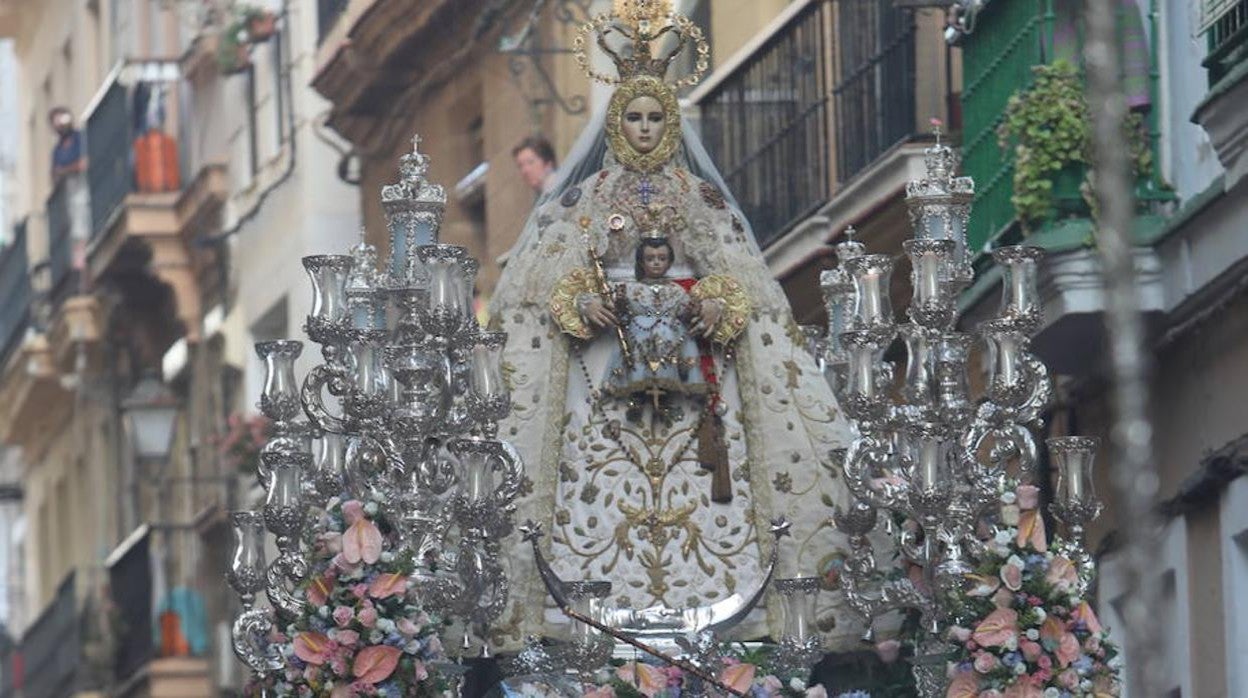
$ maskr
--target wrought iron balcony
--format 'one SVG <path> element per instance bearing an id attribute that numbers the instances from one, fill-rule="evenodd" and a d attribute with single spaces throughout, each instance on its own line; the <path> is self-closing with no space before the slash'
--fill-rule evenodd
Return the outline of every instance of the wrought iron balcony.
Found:
<path id="1" fill-rule="evenodd" d="M 1209 53 L 1204 63 L 1209 71 L 1209 81 L 1211 86 L 1215 85 L 1237 65 L 1248 61 L 1248 0 L 1205 0 L 1205 16 L 1202 25 L 1208 37 Z"/>
<path id="2" fill-rule="evenodd" d="M 134 61 L 121 66 L 99 92 L 86 120 L 92 234 L 87 247 L 87 273 L 91 279 L 145 268 L 173 289 L 178 319 L 189 336 L 200 326 L 202 297 L 200 277 L 216 276 L 220 260 L 214 251 L 194 244 L 194 238 L 217 224 L 217 216 L 228 193 L 226 165 L 203 161 L 196 155 L 193 122 L 191 85 L 181 76 L 176 61 Z"/>
<path id="3" fill-rule="evenodd" d="M 73 249 L 71 215 L 68 183 L 63 179 L 56 186 L 46 202 L 46 210 L 49 249 L 48 263 L 50 275 L 49 292 L 53 299 L 58 300 L 73 292 L 77 275 L 73 269 Z"/>
<path id="4" fill-rule="evenodd" d="M 766 246 L 831 199 L 838 187 L 870 167 L 880 156 L 915 133 L 915 22 L 912 10 L 897 8 L 891 0 L 812 0 L 796 4 L 779 26 L 743 60 L 694 96 L 700 108 L 703 139 L 751 224 L 760 245 Z"/>
<path id="5" fill-rule="evenodd" d="M 79 632 L 79 621 L 76 603 L 74 574 L 70 573 L 59 586 L 51 602 L 25 632 L 21 641 L 21 653 L 24 667 L 22 682 L 18 687 L 20 695 L 53 698 L 70 698 L 78 689 L 76 681 L 82 660 Z"/>
<path id="6" fill-rule="evenodd" d="M 123 72 L 128 84 L 114 79 L 102 90 L 87 120 L 88 179 L 91 203 L 91 237 L 96 239 L 113 223 L 128 195 L 134 193 L 155 194 L 179 191 L 187 176 L 187 159 L 179 146 L 186 143 L 179 132 L 189 132 L 189 120 L 179 106 L 179 84 L 176 64 L 164 62 L 132 63 Z"/>
<path id="7" fill-rule="evenodd" d="M 31 284 L 28 258 L 26 225 L 24 221 L 15 226 L 13 238 L 0 252 L 0 300 L 0 349 L 0 367 L 4 366 L 13 350 L 19 345 L 25 333 L 30 317 L 31 295 Z"/>
<path id="8" fill-rule="evenodd" d="M 964 84 L 961 98 L 963 119 L 963 170 L 976 181 L 976 197 L 968 231 L 970 247 L 981 251 L 987 244 L 1016 229 L 1013 197 L 1014 155 L 998 145 L 998 129 L 1011 96 L 1034 83 L 1033 67 L 1063 59 L 1078 64 L 1082 55 L 1077 3 L 1062 3 L 1051 0 L 1020 0 L 988 3 L 975 15 L 974 30 L 962 43 Z M 1148 37 L 1157 37 L 1159 28 L 1142 24 L 1153 14 L 1130 16 L 1126 13 L 1135 6 L 1125 5 L 1119 9 L 1125 48 L 1130 49 L 1124 74 L 1130 105 L 1144 114 L 1148 140 L 1156 164 L 1159 137 L 1156 108 L 1157 55 Z M 1154 174 L 1137 185 L 1137 200 L 1170 199 L 1154 169 Z M 1055 196 L 1080 202 L 1080 173 L 1070 177 L 1058 177 L 1054 184 Z"/>

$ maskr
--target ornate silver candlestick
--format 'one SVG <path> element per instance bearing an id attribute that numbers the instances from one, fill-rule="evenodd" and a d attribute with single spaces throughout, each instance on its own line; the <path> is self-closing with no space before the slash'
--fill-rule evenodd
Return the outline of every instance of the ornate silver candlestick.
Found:
<path id="1" fill-rule="evenodd" d="M 501 366 L 506 334 L 482 330 L 473 315 L 473 286 L 478 265 L 464 248 L 435 242 L 446 194 L 425 179 L 429 162 L 415 148 L 401 160 L 401 182 L 384 188 L 383 199 L 392 244 L 391 259 L 381 271 L 374 248 L 362 242 L 347 255 L 317 255 L 302 259 L 312 285 L 313 305 L 304 325 L 308 337 L 319 345 L 324 362 L 311 369 L 301 386 L 294 376 L 303 343 L 288 340 L 256 344 L 267 371 L 259 408 L 274 422 L 274 435 L 262 450 L 258 477 L 267 494 L 261 512 L 232 512 L 236 538 L 228 579 L 243 601 L 243 611 L 234 624 L 235 653 L 261 678 L 284 667 L 283 650 L 269 641 L 269 633 L 304 610 L 294 589 L 307 577 L 316 524 L 310 524 L 309 507 L 323 508 L 333 497 L 353 497 L 377 503 L 400 530 L 398 556 L 410 556 L 417 566 L 412 580 L 424 606 L 462 623 L 464 652 L 474 647 L 473 634 L 486 654 L 488 626 L 500 615 L 508 595 L 498 542 L 511 532 L 515 500 L 524 482 L 522 461 L 510 445 L 497 439 L 497 424 L 510 410 L 510 397 Z M 264 530 L 274 534 L 279 555 L 265 565 Z M 256 607 L 254 598 L 263 589 L 272 608 Z"/>
<path id="2" fill-rule="evenodd" d="M 841 579 L 849 605 L 869 622 L 889 610 L 918 609 L 926 638 L 916 650 L 915 674 L 922 696 L 944 695 L 944 595 L 959 591 L 983 547 L 980 536 L 1011 472 L 1029 475 L 1038 457 L 1032 430 L 1051 397 L 1052 385 L 1044 365 L 1029 352 L 1029 337 L 1042 320 L 1037 285 L 1041 249 L 1022 246 L 1000 248 L 992 254 L 1004 271 L 1002 304 L 998 317 L 983 323 L 973 335 L 953 331 L 957 295 L 973 280 L 964 229 L 974 188 L 970 178 L 953 176 L 956 164 L 953 151 L 938 142 L 926 155 L 927 175 L 906 188 L 915 238 L 903 244 L 912 266 L 912 296 L 906 325 L 896 325 L 887 293 L 894 262 L 888 255 L 866 254 L 857 242 L 842 243 L 840 267 L 824 273 L 821 279 L 830 323 L 821 349 L 840 403 L 859 433 L 844 456 L 845 479 L 856 502 L 833 515 L 834 524 L 849 536 L 850 552 Z M 1069 437 L 1048 442 L 1059 473 L 1059 496 L 1051 511 L 1070 528 L 1086 578 L 1092 563 L 1082 547 L 1082 528 L 1100 511 L 1091 492 L 1091 462 L 1097 444 L 1091 438 Z M 889 529 L 904 562 L 922 571 L 918 578 L 885 579 L 869 537 L 881 517 L 906 523 Z M 978 343 L 988 351 L 986 393 L 977 401 L 970 395 L 967 368 L 971 348 Z M 898 335 L 903 340 L 907 358 L 896 399 L 893 383 L 896 368 L 882 359 L 887 348 Z"/>

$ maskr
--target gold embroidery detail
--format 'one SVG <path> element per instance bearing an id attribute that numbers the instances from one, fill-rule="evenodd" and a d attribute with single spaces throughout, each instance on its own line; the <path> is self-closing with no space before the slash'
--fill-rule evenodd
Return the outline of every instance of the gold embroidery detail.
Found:
<path id="1" fill-rule="evenodd" d="M 550 314 L 562 331 L 582 340 L 592 339 L 593 334 L 580 315 L 576 300 L 581 293 L 596 293 L 596 283 L 594 272 L 587 268 L 575 268 L 561 279 L 555 286 L 549 304 Z"/>
<path id="2" fill-rule="evenodd" d="M 752 310 L 752 304 L 739 281 L 729 276 L 721 274 L 712 274 L 698 281 L 690 291 L 691 297 L 697 301 L 715 299 L 722 301 L 725 306 L 712 336 L 713 341 L 720 344 L 729 344 L 744 330 L 749 316 Z"/>

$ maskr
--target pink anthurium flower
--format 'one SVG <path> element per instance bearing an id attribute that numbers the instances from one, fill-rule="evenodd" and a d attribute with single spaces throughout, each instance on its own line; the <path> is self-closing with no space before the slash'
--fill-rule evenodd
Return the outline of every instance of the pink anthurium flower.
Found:
<path id="1" fill-rule="evenodd" d="M 400 649 L 386 645 L 373 645 L 362 650 L 357 654 L 352 667 L 352 673 L 359 682 L 374 685 L 387 679 L 395 670 L 402 653 Z"/>
<path id="2" fill-rule="evenodd" d="M 391 574 L 381 574 L 376 577 L 369 587 L 368 593 L 372 598 L 382 599 L 406 592 L 408 580 L 406 576 L 400 573 L 393 573 Z"/>
<path id="3" fill-rule="evenodd" d="M 1047 539 L 1043 520 L 1038 510 L 1032 509 L 1023 512 L 1020 516 L 1017 539 L 1017 546 L 1025 548 L 1030 545 L 1034 550 L 1042 552 L 1047 551 Z"/>
<path id="4" fill-rule="evenodd" d="M 975 629 L 972 637 L 975 642 L 984 647 L 992 647 L 1003 646 L 1012 637 L 1018 637 L 1018 615 L 1013 609 L 1005 608 L 998 608 L 984 618 Z"/>
<path id="5" fill-rule="evenodd" d="M 295 637 L 293 645 L 296 656 L 310 664 L 320 665 L 328 661 L 334 649 L 334 645 L 325 634 L 317 632 L 301 632 Z"/>
<path id="6" fill-rule="evenodd" d="M 342 512 L 344 523 L 349 527 L 353 525 L 358 521 L 364 517 L 363 508 L 363 504 L 358 500 L 353 499 L 343 503 L 342 508 Z"/>
<path id="7" fill-rule="evenodd" d="M 971 672 L 960 672 L 954 676 L 947 687 L 946 698 L 977 698 L 979 691 L 978 678 Z"/>
<path id="8" fill-rule="evenodd" d="M 371 564 L 377 562 L 380 557 L 382 545 L 382 537 L 380 531 L 374 523 L 361 517 L 354 523 L 350 527 L 343 536 L 343 557 L 347 563 L 352 564 L 364 563 Z"/>
<path id="9" fill-rule="evenodd" d="M 1073 610 L 1071 616 L 1074 621 L 1082 621 L 1086 626 L 1089 632 L 1095 635 L 1103 632 L 1103 627 L 1094 611 L 1086 601 L 1083 601 Z"/>
<path id="10" fill-rule="evenodd" d="M 1072 561 L 1065 557 L 1058 555 L 1051 560 L 1045 575 L 1046 581 L 1060 591 L 1068 591 L 1073 590 L 1078 581 L 1077 571 Z"/>

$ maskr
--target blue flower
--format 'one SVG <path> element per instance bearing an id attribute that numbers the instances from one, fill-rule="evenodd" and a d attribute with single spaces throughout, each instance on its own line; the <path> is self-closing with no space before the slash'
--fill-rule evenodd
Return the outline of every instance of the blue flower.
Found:
<path id="1" fill-rule="evenodd" d="M 1022 661 L 1022 657 L 1020 653 L 1016 652 L 1008 652 L 1001 660 L 1003 664 L 1009 667 L 1012 667 Z"/>
<path id="2" fill-rule="evenodd" d="M 860 690 L 853 690 L 855 691 L 844 692 L 837 695 L 836 698 L 871 698 L 871 694 L 869 692 Z"/>
<path id="3" fill-rule="evenodd" d="M 1074 661 L 1072 665 L 1079 674 L 1087 674 L 1092 669 L 1093 661 L 1090 657 L 1085 654 L 1081 654 L 1079 658 Z"/>

